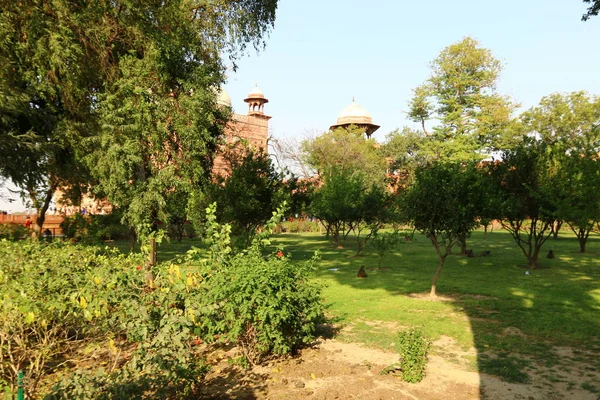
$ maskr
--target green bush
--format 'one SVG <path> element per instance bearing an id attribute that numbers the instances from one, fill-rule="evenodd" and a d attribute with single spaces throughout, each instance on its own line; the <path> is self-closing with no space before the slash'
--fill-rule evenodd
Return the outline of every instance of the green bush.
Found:
<path id="1" fill-rule="evenodd" d="M 28 231 L 23 225 L 17 224 L 12 223 L 10 224 L 0 224 L 0 239 L 5 239 L 14 241 L 22 239 L 27 237 Z"/>
<path id="2" fill-rule="evenodd" d="M 107 240 L 123 240 L 131 238 L 132 232 L 130 228 L 121 223 L 121 214 L 116 210 L 111 213 L 104 215 L 91 215 L 85 216 L 78 214 L 65 217 L 61 225 L 62 230 L 65 237 L 77 241 L 82 241 L 88 243 L 94 243 Z"/>
<path id="3" fill-rule="evenodd" d="M 317 222 L 298 220 L 292 221 L 285 221 L 278 225 L 278 232 L 298 233 L 313 232 L 319 232 L 320 230 L 319 223 Z"/>
<path id="4" fill-rule="evenodd" d="M 0 347 L 5 358 L 0 366 L 0 389 L 14 394 L 17 370 L 25 370 L 27 396 L 38 399 L 45 379 L 67 367 L 60 360 L 68 360 L 73 369 L 60 374 L 65 378 L 54 384 L 46 399 L 192 398 L 208 368 L 197 347 L 198 342 L 228 342 L 241 346 L 248 362 L 257 362 L 272 355 L 291 353 L 314 338 L 316 324 L 323 320 L 323 307 L 320 299 L 321 287 L 309 282 L 313 261 L 293 267 L 283 252 L 263 256 L 273 222 L 256 237 L 248 249 L 235 253 L 231 250 L 230 226 L 216 224 L 214 214 L 209 214 L 207 235 L 213 242 L 208 250 L 194 249 L 177 262 L 162 263 L 153 268 L 155 279 L 149 287 L 146 283 L 142 255 L 123 255 L 114 250 L 68 244 L 63 242 L 45 243 L 0 241 Z M 104 368 L 78 369 L 79 347 L 93 344 L 107 362 Z"/>
<path id="5" fill-rule="evenodd" d="M 0 246 L 0 344 L 4 358 L 0 367 L 0 384 L 12 392 L 16 381 L 16 371 L 24 369 L 29 397 L 34 397 L 41 379 L 54 369 L 60 359 L 65 359 L 69 349 L 76 342 L 101 337 L 111 331 L 121 331 L 115 323 L 114 317 L 121 306 L 121 299 L 131 293 L 131 287 L 143 283 L 143 276 L 135 273 L 140 261 L 139 256 L 126 257 L 116 253 L 69 245 L 59 242 L 48 244 L 26 241 L 12 243 L 2 239 Z"/>
<path id="6" fill-rule="evenodd" d="M 217 225 L 211 208 L 208 219 L 207 238 L 214 238 L 210 251 L 211 257 L 205 261 L 210 270 L 206 284 L 207 291 L 201 299 L 206 316 L 198 326 L 198 331 L 207 341 L 217 335 L 223 340 L 240 345 L 249 361 L 254 364 L 271 355 L 294 353 L 300 346 L 314 341 L 316 325 L 324 320 L 323 307 L 321 300 L 321 286 L 308 281 L 314 269 L 316 256 L 306 263 L 293 266 L 283 252 L 279 251 L 274 254 L 263 256 L 264 247 L 268 243 L 268 237 L 277 219 L 272 219 L 264 231 L 255 238 L 248 249 L 233 255 L 230 246 L 229 227 Z"/>
<path id="7" fill-rule="evenodd" d="M 425 377 L 428 351 L 431 344 L 422 334 L 421 330 L 416 328 L 412 328 L 407 330 L 399 332 L 398 337 L 397 349 L 400 355 L 400 362 L 385 369 L 381 373 L 387 373 L 399 369 L 403 380 L 410 383 L 418 383 Z"/>

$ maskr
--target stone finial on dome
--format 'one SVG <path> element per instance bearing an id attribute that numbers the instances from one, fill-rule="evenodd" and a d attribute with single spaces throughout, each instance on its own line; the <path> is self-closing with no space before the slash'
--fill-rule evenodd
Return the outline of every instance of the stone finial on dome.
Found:
<path id="1" fill-rule="evenodd" d="M 347 106 L 339 113 L 336 124 L 333 124 L 329 129 L 333 129 L 341 127 L 346 127 L 353 125 L 365 129 L 365 132 L 368 138 L 381 126 L 373 124 L 371 115 L 367 110 L 355 102 L 354 97 L 353 98 L 352 103 Z"/>
<path id="2" fill-rule="evenodd" d="M 249 106 L 248 115 L 264 115 L 264 104 L 268 103 L 269 101 L 264 95 L 262 91 L 259 89 L 257 83 L 252 90 L 244 100 Z"/>

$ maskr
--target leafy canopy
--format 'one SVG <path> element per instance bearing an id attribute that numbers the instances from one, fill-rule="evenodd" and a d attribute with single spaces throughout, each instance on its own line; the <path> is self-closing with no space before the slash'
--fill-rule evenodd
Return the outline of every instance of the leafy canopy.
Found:
<path id="1" fill-rule="evenodd" d="M 423 84 L 415 89 L 413 97 L 409 104 L 409 116 L 413 121 L 421 123 L 423 131 L 428 137 L 423 152 L 432 160 L 479 160 L 485 158 L 488 152 L 496 147 L 510 123 L 515 106 L 507 97 L 499 95 L 496 90 L 496 84 L 502 68 L 501 62 L 494 58 L 490 50 L 481 47 L 476 40 L 468 37 L 445 48 L 431 64 L 431 77 Z M 433 119 L 435 123 L 431 132 L 427 132 L 425 123 Z"/>

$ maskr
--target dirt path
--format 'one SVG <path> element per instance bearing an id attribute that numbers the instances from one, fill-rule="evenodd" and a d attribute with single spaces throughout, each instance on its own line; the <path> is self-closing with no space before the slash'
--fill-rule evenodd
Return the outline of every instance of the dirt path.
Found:
<path id="1" fill-rule="evenodd" d="M 460 348 L 451 348 L 453 355 L 459 354 L 459 358 L 453 357 L 451 362 L 438 355 L 429 356 L 426 379 L 417 384 L 409 384 L 392 375 L 379 375 L 381 370 L 398 361 L 398 354 L 364 347 L 358 344 L 341 342 L 334 339 L 323 339 L 313 347 L 302 351 L 299 356 L 268 365 L 245 370 L 231 364 L 226 360 L 236 356 L 236 350 L 214 352 L 208 359 L 215 366 L 207 377 L 202 399 L 318 399 L 322 400 L 339 399 L 398 399 L 425 400 L 434 399 L 453 400 L 478 399 L 501 400 L 507 399 L 532 400 L 553 400 L 566 399 L 597 400 L 597 396 L 581 388 L 569 387 L 565 384 L 548 385 L 534 379 L 531 385 L 506 383 L 495 377 L 470 371 L 460 361 Z M 432 346 L 443 353 L 452 347 L 452 338 L 442 338 Z M 476 351 L 472 349 L 464 354 L 468 355 Z"/>

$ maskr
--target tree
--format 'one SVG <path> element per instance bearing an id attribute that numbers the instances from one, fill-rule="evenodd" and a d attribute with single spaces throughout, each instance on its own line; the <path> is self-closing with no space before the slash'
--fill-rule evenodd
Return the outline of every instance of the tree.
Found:
<path id="1" fill-rule="evenodd" d="M 407 185 L 414 177 L 414 172 L 419 165 L 426 162 L 421 153 L 421 148 L 426 137 L 422 132 L 405 127 L 401 131 L 395 130 L 386 135 L 386 141 L 382 147 L 382 151 L 387 160 L 388 173 L 395 177 L 397 186 Z"/>
<path id="2" fill-rule="evenodd" d="M 34 226 L 34 236 L 39 235 L 48 208 L 57 188 L 64 185 L 74 184 L 87 175 L 85 169 L 76 156 L 76 145 L 82 134 L 83 122 L 90 117 L 92 88 L 99 83 L 93 73 L 96 67 L 93 61 L 85 58 L 84 44 L 74 38 L 77 27 L 70 25 L 71 19 L 58 17 L 57 12 L 63 15 L 64 9 L 58 10 L 63 2 L 46 3 L 35 1 L 11 2 L 3 1 L 0 15 L 0 82 L 0 175 L 10 179 L 21 192 L 21 197 L 37 210 Z M 92 129 L 93 122 L 87 125 Z"/>
<path id="3" fill-rule="evenodd" d="M 272 161 L 266 153 L 249 149 L 245 151 L 237 147 L 225 152 L 224 157 L 228 166 L 227 175 L 217 175 L 206 191 L 206 200 L 208 204 L 217 203 L 216 220 L 221 223 L 227 223 L 231 225 L 233 234 L 241 236 L 245 239 L 251 238 L 258 227 L 262 226 L 272 217 L 273 213 L 290 195 L 284 191 L 284 175 L 276 171 Z"/>
<path id="4" fill-rule="evenodd" d="M 374 182 L 379 182 L 383 184 L 385 177 L 385 160 L 378 148 L 374 139 L 367 139 L 361 129 L 351 128 L 338 128 L 323 134 L 316 138 L 303 141 L 301 146 L 309 165 L 321 174 L 334 168 L 343 173 L 351 174 L 359 171 L 369 177 Z"/>
<path id="5" fill-rule="evenodd" d="M 494 58 L 490 50 L 480 47 L 478 42 L 469 36 L 461 41 L 445 48 L 431 64 L 432 75 L 425 83 L 414 90 L 414 95 L 409 104 L 409 118 L 420 123 L 428 139 L 423 147 L 423 154 L 434 160 L 453 160 L 464 161 L 485 159 L 490 151 L 498 147 L 511 121 L 515 105 L 506 97 L 499 95 L 496 91 L 496 84 L 502 68 L 501 63 Z M 438 120 L 429 133 L 425 127 L 426 122 L 432 119 Z"/>
<path id="6" fill-rule="evenodd" d="M 597 156 L 589 156 L 577 154 L 570 154 L 562 160 L 555 180 L 559 189 L 559 196 L 556 197 L 558 218 L 565 221 L 578 238 L 580 253 L 585 253 L 587 240 L 591 232 L 600 220 L 600 161 Z"/>
<path id="7" fill-rule="evenodd" d="M 509 232 L 527 259 L 529 268 L 537 269 L 540 250 L 551 234 L 550 227 L 556 217 L 556 182 L 554 178 L 556 169 L 552 154 L 547 144 L 532 137 L 526 137 L 521 145 L 514 149 L 504 151 L 501 162 L 490 164 L 490 178 L 494 181 L 496 188 L 494 195 L 498 204 L 496 218 L 501 220 L 503 228 Z"/>
<path id="8" fill-rule="evenodd" d="M 112 203 L 124 208 L 126 221 L 137 229 L 141 237 L 155 235 L 159 220 L 166 220 L 165 194 L 203 184 L 210 171 L 211 159 L 227 116 L 217 108 L 214 88 L 224 81 L 223 55 L 235 61 L 249 42 L 259 47 L 274 23 L 277 0 L 217 1 L 182 0 L 170 2 L 120 1 L 79 3 L 62 0 L 47 2 L 25 0 L 18 2 L 4 2 L 0 16 L 0 70 L 1 141 L 14 157 L 2 159 L 2 174 L 8 175 L 7 166 L 25 166 L 28 175 L 14 180 L 23 187 L 37 185 L 46 188 L 41 213 L 53 190 L 63 179 L 70 185 L 73 175 L 65 176 L 55 171 L 74 171 L 69 162 L 85 158 L 102 191 Z"/>
<path id="9" fill-rule="evenodd" d="M 595 167 L 600 143 L 600 97 L 590 97 L 584 90 L 567 94 L 554 93 L 541 99 L 540 104 L 524 113 L 521 118 L 524 122 L 526 131 L 536 136 L 553 149 L 558 167 L 556 179 L 557 184 L 556 189 L 560 189 L 555 196 L 558 206 L 557 221 L 551 226 L 555 238 L 564 219 L 567 221 L 580 240 L 580 249 L 584 250 L 587 236 L 596 218 L 594 210 L 596 196 L 594 190 L 597 186 Z M 587 175 L 580 175 L 584 167 Z"/>
<path id="10" fill-rule="evenodd" d="M 454 245 L 459 242 L 459 235 L 465 232 L 469 232 L 477 226 L 476 218 L 478 214 L 476 201 L 472 201 L 464 194 L 471 193 L 473 182 L 471 172 L 474 168 L 473 164 L 447 163 L 439 162 L 417 168 L 415 182 L 402 194 L 402 210 L 405 218 L 413 224 L 416 229 L 427 237 L 432 242 L 439 259 L 438 267 L 432 280 L 430 295 L 435 298 L 437 281 L 444 265 L 446 259 Z"/>
<path id="11" fill-rule="evenodd" d="M 583 0 L 584 4 L 585 3 L 591 4 L 587 11 L 582 17 L 582 21 L 587 21 L 590 17 L 595 16 L 597 16 L 600 12 L 600 0 Z"/>
<path id="12" fill-rule="evenodd" d="M 351 231 L 355 232 L 357 243 L 357 256 L 361 253 L 367 243 L 387 219 L 387 210 L 390 197 L 384 188 L 373 183 L 369 184 L 364 174 L 359 172 L 352 174 L 337 168 L 333 168 L 324 173 L 322 186 L 315 191 L 310 208 L 313 214 L 324 223 L 327 231 L 339 247 Z"/>

